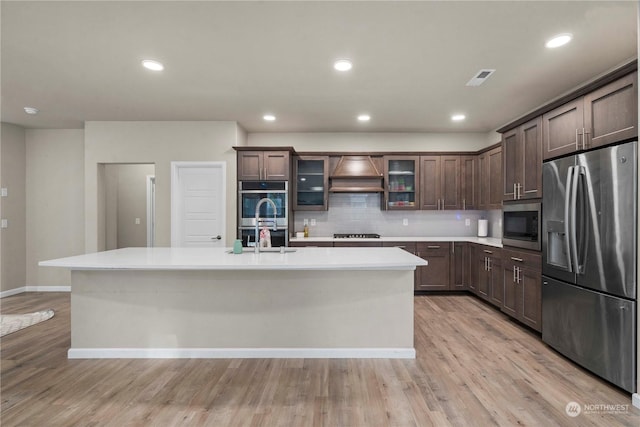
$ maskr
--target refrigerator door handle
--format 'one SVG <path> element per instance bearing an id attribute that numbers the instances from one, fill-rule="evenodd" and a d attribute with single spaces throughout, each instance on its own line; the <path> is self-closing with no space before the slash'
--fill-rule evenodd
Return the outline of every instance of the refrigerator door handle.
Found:
<path id="1" fill-rule="evenodd" d="M 589 240 L 589 230 L 588 223 L 586 220 L 586 216 L 588 212 L 588 205 L 585 168 L 582 166 L 577 166 L 576 181 L 578 182 L 577 187 L 579 190 L 580 199 L 582 202 L 580 206 L 579 216 L 581 220 L 582 228 L 580 234 L 583 244 L 579 245 L 576 238 L 576 274 L 584 274 L 587 254 L 587 248 L 586 244 Z"/>
<path id="2" fill-rule="evenodd" d="M 572 249 L 570 237 L 570 215 L 571 207 L 570 203 L 571 199 L 571 193 L 573 178 L 574 166 L 570 166 L 567 171 L 567 175 L 565 189 L 564 223 L 564 229 L 565 245 L 567 253 L 567 269 L 569 273 L 573 273 L 572 258 L 571 249 Z"/>
<path id="3" fill-rule="evenodd" d="M 573 173 L 570 196 L 570 217 L 569 226 L 570 236 L 569 236 L 571 247 L 570 251 L 571 257 L 571 262 L 574 272 L 578 273 L 579 267 L 579 258 L 577 240 L 577 195 L 579 180 L 579 174 L 580 166 L 573 166 Z"/>

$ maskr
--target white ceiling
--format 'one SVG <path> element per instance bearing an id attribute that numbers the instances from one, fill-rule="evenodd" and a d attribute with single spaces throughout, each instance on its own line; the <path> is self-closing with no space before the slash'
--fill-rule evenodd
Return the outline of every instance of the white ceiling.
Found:
<path id="1" fill-rule="evenodd" d="M 585 81 L 637 56 L 637 1 L 502 2 L 484 1 L 344 2 L 227 2 L 1 1 L 1 57 L 2 121 L 33 128 L 82 128 L 85 120 L 237 120 L 248 132 L 332 131 L 483 132 L 496 129 Z M 561 31 L 574 33 L 573 42 L 554 51 L 544 48 L 545 39 Z M 466 82 L 481 68 L 498 69 L 481 87 L 465 87 Z M 352 71 L 344 75 L 332 70 L 333 60 L 347 57 L 355 63 Z M 166 69 L 160 73 L 149 72 L 139 65 L 145 57 L 164 62 Z M 460 111 L 469 117 L 462 123 L 451 123 L 449 116 Z M 360 112 L 368 112 L 373 119 L 365 125 L 354 120 Z M 37 117 L 24 114 L 24 105 L 41 109 Z M 277 115 L 277 122 L 267 123 L 261 119 L 266 111 Z"/>

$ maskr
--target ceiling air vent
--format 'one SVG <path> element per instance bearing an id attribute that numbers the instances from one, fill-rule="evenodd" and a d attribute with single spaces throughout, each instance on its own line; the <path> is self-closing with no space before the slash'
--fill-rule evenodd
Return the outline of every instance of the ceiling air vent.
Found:
<path id="1" fill-rule="evenodd" d="M 466 86 L 478 86 L 485 82 L 496 70 L 494 69 L 482 69 L 476 73 L 476 75 L 467 82 Z"/>

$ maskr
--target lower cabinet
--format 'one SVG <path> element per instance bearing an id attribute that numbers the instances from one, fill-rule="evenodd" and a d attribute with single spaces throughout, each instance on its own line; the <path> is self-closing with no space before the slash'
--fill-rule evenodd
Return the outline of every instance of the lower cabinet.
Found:
<path id="1" fill-rule="evenodd" d="M 502 307 L 503 291 L 502 268 L 502 249 L 483 245 L 475 245 L 474 256 L 472 260 L 472 269 L 474 270 L 471 279 L 474 283 L 469 285 L 470 290 L 480 297 L 498 307 Z"/>
<path id="2" fill-rule="evenodd" d="M 451 269 L 451 285 L 450 289 L 458 291 L 467 289 L 469 282 L 470 274 L 469 251 L 470 244 L 464 242 L 450 242 L 451 250 L 451 261 L 450 265 Z"/>
<path id="3" fill-rule="evenodd" d="M 504 295 L 501 310 L 507 314 L 536 330 L 541 332 L 541 255 L 537 253 L 506 249 L 503 252 L 503 265 Z"/>
<path id="4" fill-rule="evenodd" d="M 451 284 L 450 247 L 451 243 L 447 242 L 418 242 L 416 245 L 416 255 L 428 261 L 428 265 L 417 267 L 417 272 L 415 286 L 415 290 L 420 291 L 437 291 L 450 290 Z"/>

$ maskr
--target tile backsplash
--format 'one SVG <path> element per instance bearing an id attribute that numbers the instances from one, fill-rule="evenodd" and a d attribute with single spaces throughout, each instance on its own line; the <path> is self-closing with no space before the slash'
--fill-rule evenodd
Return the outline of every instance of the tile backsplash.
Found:
<path id="1" fill-rule="evenodd" d="M 489 237 L 502 238 L 502 210 L 476 211 L 420 211 L 385 211 L 381 209 L 381 193 L 335 193 L 329 195 L 329 211 L 294 211 L 295 231 L 302 231 L 304 226 L 304 218 L 309 220 L 309 233 L 310 237 L 331 236 L 335 233 L 377 233 L 383 236 L 414 237 L 469 236 L 477 236 L 478 219 L 489 219 Z M 311 225 L 311 219 L 315 219 L 316 226 Z M 402 224 L 405 219 L 408 225 Z M 465 225 L 468 218 L 469 226 Z"/>

